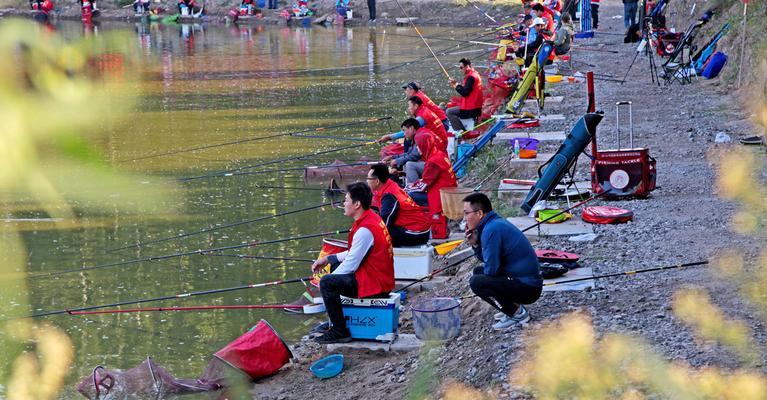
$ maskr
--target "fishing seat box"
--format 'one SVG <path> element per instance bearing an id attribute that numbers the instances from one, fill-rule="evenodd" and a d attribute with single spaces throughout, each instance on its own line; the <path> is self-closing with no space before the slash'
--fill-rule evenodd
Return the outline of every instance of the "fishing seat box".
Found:
<path id="1" fill-rule="evenodd" d="M 656 160 L 651 157 L 647 148 L 633 148 L 633 120 L 630 101 L 616 102 L 616 110 L 621 106 L 629 105 L 630 133 L 630 148 L 624 150 L 620 146 L 620 131 L 618 127 L 618 150 L 602 150 L 596 151 L 596 135 L 593 139 L 593 158 L 591 164 L 591 185 L 593 194 L 600 194 L 606 191 L 612 191 L 605 197 L 612 198 L 626 198 L 630 197 L 643 198 L 648 196 L 656 187 Z M 616 121 L 619 119 L 616 111 Z"/>
<path id="2" fill-rule="evenodd" d="M 359 299 L 355 298 L 341 297 L 342 308 L 345 321 L 353 339 L 359 340 L 393 341 L 397 336 L 399 324 L 399 314 L 402 296 L 398 293 L 390 293 L 388 297 L 370 298 Z"/>
<path id="3" fill-rule="evenodd" d="M 394 261 L 394 274 L 396 280 L 415 280 L 420 279 L 432 273 L 433 269 L 433 259 L 434 247 L 430 245 L 421 245 L 423 246 L 405 247 L 393 247 Z"/>

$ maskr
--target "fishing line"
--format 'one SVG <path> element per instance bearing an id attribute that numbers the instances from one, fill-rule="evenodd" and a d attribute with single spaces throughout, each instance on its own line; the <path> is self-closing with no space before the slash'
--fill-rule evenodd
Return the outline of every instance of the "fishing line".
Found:
<path id="1" fill-rule="evenodd" d="M 313 277 L 298 278 L 260 283 L 256 284 L 249 284 L 227 288 L 206 290 L 193 292 L 188 292 L 165 296 L 135 300 L 124 301 L 107 304 L 88 306 L 58 310 L 48 311 L 16 317 L 5 318 L 4 321 L 19 319 L 34 318 L 65 314 L 72 314 L 78 312 L 114 307 L 144 303 L 186 298 L 198 296 L 223 293 L 247 289 L 266 287 L 299 282 L 310 281 Z"/>
<path id="2" fill-rule="evenodd" d="M 384 121 L 392 118 L 388 117 L 371 118 L 363 120 L 314 128 L 309 128 L 297 131 L 274 134 L 266 136 L 261 136 L 245 138 L 232 141 L 215 144 L 194 147 L 147 155 L 130 159 L 118 160 L 119 163 L 136 161 L 166 156 L 195 151 L 221 147 L 249 142 L 252 142 L 280 137 L 297 135 L 303 133 L 317 132 L 326 130 L 368 123 Z"/>
<path id="3" fill-rule="evenodd" d="M 399 7 L 403 14 L 407 19 L 410 24 L 426 46 L 429 51 L 437 62 L 440 67 L 449 81 L 452 79 L 447 71 L 424 37 L 423 36 L 418 28 L 402 6 L 399 0 L 394 0 L 398 7 Z"/>
<path id="4" fill-rule="evenodd" d="M 326 236 L 331 236 L 349 232 L 351 230 L 342 230 L 323 232 L 298 236 L 294 237 L 269 240 L 265 241 L 253 241 L 236 245 L 225 246 L 184 252 L 140 258 L 93 266 L 84 266 L 80 268 L 59 271 L 38 273 L 28 275 L 29 278 L 49 277 L 63 275 L 73 273 L 77 273 L 99 269 L 103 269 L 146 262 L 156 261 L 195 255 L 206 255 L 210 253 L 243 248 L 254 247 L 262 245 L 286 242 Z"/>
<path id="5" fill-rule="evenodd" d="M 312 263 L 317 260 L 312 259 L 294 258 L 286 257 L 264 256 L 258 256 L 239 254 L 205 254 L 209 256 L 223 257 L 227 257 L 245 259 L 271 260 L 297 262 L 305 263 L 308 262 Z"/>
<path id="6" fill-rule="evenodd" d="M 124 246 L 117 248 L 107 249 L 105 253 L 110 253 L 122 250 L 136 248 L 140 248 L 148 245 L 160 243 L 172 240 L 178 240 L 187 238 L 193 236 L 230 228 L 262 221 L 316 209 L 332 205 L 332 202 L 327 202 L 321 204 L 293 210 L 281 212 L 269 215 L 251 219 L 236 222 L 190 232 L 148 241 L 139 242 L 135 244 Z"/>
<path id="7" fill-rule="evenodd" d="M 240 171 L 290 161 L 299 160 L 316 156 L 357 148 L 378 143 L 375 141 L 370 141 L 368 142 L 326 150 L 306 154 L 268 161 L 256 164 L 239 167 L 234 169 L 219 171 L 204 175 L 180 178 L 178 180 L 183 182 L 187 181 L 210 178 L 231 176 Z"/>
<path id="8" fill-rule="evenodd" d="M 369 162 L 363 162 L 346 164 L 330 165 L 314 166 L 300 167 L 296 167 L 277 169 L 272 169 L 255 171 L 235 172 L 222 175 L 228 177 L 233 176 L 256 175 L 275 173 L 289 172 L 310 170 L 315 169 L 329 169 L 356 166 L 374 165 L 380 163 L 380 161 L 373 161 Z"/>

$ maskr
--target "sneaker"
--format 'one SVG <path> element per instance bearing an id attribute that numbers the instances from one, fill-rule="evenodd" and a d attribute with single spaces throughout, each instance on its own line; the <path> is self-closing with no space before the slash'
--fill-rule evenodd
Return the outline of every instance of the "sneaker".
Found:
<path id="1" fill-rule="evenodd" d="M 344 333 L 339 333 L 335 330 L 332 329 L 318 337 L 314 339 L 316 343 L 323 344 L 346 343 L 352 342 L 351 336 L 348 332 Z"/>
<path id="2" fill-rule="evenodd" d="M 503 320 L 506 316 L 506 314 L 502 312 L 499 312 L 494 314 L 494 320 L 498 321 Z"/>
<path id="3" fill-rule="evenodd" d="M 530 321 L 530 316 L 524 306 L 520 305 L 519 309 L 515 313 L 514 315 L 510 317 L 504 314 L 501 320 L 493 325 L 493 329 L 498 330 L 503 330 L 507 329 L 516 325 L 523 325 Z"/>
<path id="4" fill-rule="evenodd" d="M 323 334 L 329 332 L 331 328 L 329 321 L 327 321 L 320 323 L 314 327 L 310 330 L 310 334 Z"/>

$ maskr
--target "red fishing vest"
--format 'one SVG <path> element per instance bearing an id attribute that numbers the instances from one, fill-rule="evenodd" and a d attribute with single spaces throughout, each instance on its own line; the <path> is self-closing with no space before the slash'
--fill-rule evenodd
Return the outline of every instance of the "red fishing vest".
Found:
<path id="1" fill-rule="evenodd" d="M 349 248 L 351 248 L 354 235 L 359 228 L 365 227 L 372 233 L 374 242 L 372 247 L 363 259 L 362 263 L 355 272 L 355 276 L 358 286 L 358 297 L 362 298 L 389 292 L 394 289 L 393 249 L 390 235 L 379 215 L 372 210 L 366 210 L 353 224 L 347 240 Z"/>
<path id="2" fill-rule="evenodd" d="M 447 155 L 441 151 L 433 151 L 425 162 L 422 180 L 427 185 L 426 190 L 430 215 L 442 213 L 442 207 L 440 189 L 448 187 L 457 187 L 457 179 Z"/>
<path id="3" fill-rule="evenodd" d="M 390 179 L 375 191 L 372 204 L 380 209 L 382 199 L 386 194 L 390 194 L 394 196 L 399 205 L 399 209 L 396 218 L 395 225 L 411 231 L 422 232 L 430 229 L 430 222 L 420 206 L 417 205 L 409 195 L 392 180 Z"/>
<path id="4" fill-rule="evenodd" d="M 463 84 L 465 87 L 468 77 L 473 77 L 475 81 L 471 92 L 465 97 L 461 97 L 459 108 L 462 110 L 466 110 L 481 109 L 483 102 L 483 92 L 482 79 L 478 73 L 472 68 L 465 76 Z"/>
<path id="5" fill-rule="evenodd" d="M 445 111 L 441 108 L 435 103 L 425 94 L 420 90 L 415 92 L 414 96 L 418 97 L 422 100 L 423 106 L 425 106 L 437 116 L 437 118 L 441 121 L 447 118 Z"/>
<path id="6" fill-rule="evenodd" d="M 436 115 L 423 105 L 421 105 L 416 111 L 415 116 L 423 118 L 425 122 L 425 128 L 431 131 L 434 135 L 437 147 L 446 152 L 448 136 L 443 124 Z"/>

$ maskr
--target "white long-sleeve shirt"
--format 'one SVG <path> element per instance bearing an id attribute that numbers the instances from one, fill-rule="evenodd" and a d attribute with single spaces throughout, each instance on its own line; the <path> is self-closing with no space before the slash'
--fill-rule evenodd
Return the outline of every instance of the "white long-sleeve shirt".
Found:
<path id="1" fill-rule="evenodd" d="M 361 227 L 355 232 L 350 249 L 333 255 L 342 263 L 331 273 L 336 274 L 353 274 L 359 267 L 361 263 L 372 247 L 374 243 L 374 238 L 372 233 L 368 228 Z"/>

